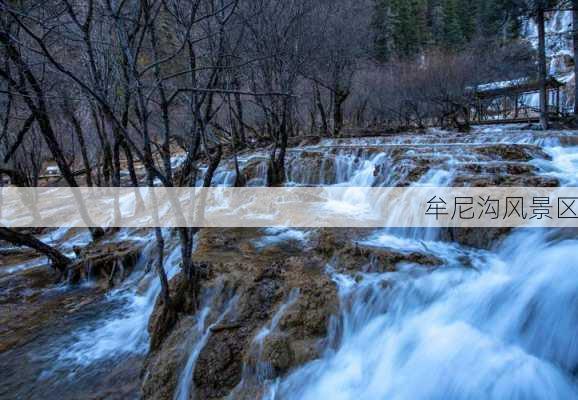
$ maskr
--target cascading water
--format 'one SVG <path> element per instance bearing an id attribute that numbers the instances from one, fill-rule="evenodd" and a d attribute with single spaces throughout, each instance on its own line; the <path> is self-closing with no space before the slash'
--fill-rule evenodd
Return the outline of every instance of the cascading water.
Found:
<path id="1" fill-rule="evenodd" d="M 108 301 L 124 304 L 121 308 L 81 330 L 73 333 L 74 343 L 62 351 L 58 357 L 59 363 L 63 365 L 73 364 L 85 367 L 98 360 L 123 354 L 137 353 L 144 354 L 148 347 L 148 334 L 147 325 L 161 289 L 159 281 L 145 272 L 147 264 L 154 260 L 155 242 L 149 239 L 153 236 L 149 235 L 148 245 L 144 249 L 136 268 L 141 273 L 136 273 L 120 287 L 114 290 L 108 294 Z M 180 249 L 176 246 L 170 250 L 164 261 L 167 277 L 171 278 L 178 272 L 180 260 Z M 139 284 L 144 285 L 144 289 L 139 289 Z"/>
<path id="2" fill-rule="evenodd" d="M 494 252 L 474 250 L 438 241 L 435 234 L 431 237 L 424 236 L 423 229 L 412 233 L 391 229 L 377 232 L 365 241 L 364 245 L 392 249 L 402 252 L 420 252 L 435 256 L 445 263 L 433 272 L 414 265 L 401 266 L 395 273 L 359 273 L 355 276 L 338 274 L 329 269 L 338 287 L 341 301 L 341 313 L 330 326 L 327 349 L 322 357 L 301 367 L 269 386 L 266 399 L 374 399 L 381 398 L 404 399 L 462 399 L 466 398 L 559 399 L 578 398 L 578 341 L 575 331 L 578 321 L 578 281 L 572 278 L 578 271 L 578 263 L 573 255 L 578 253 L 578 240 L 564 239 L 564 232 L 521 230 L 515 233 Z M 557 177 L 563 185 L 576 185 L 577 147 L 561 147 L 558 140 L 514 134 L 502 138 L 504 142 L 537 143 L 553 158 L 533 162 L 543 175 Z M 444 186 L 449 184 L 460 165 L 454 161 L 439 169 L 431 169 L 416 185 Z M 485 138 L 478 136 L 475 141 L 484 142 Z"/>
<path id="3" fill-rule="evenodd" d="M 465 398 L 570 399 L 578 396 L 575 374 L 578 363 L 578 345 L 575 334 L 578 317 L 574 311 L 578 305 L 578 281 L 569 278 L 578 271 L 578 264 L 572 254 L 578 253 L 578 241 L 551 241 L 542 234 L 522 232 L 515 235 L 495 254 L 469 251 L 471 266 L 467 268 L 453 260 L 454 248 L 447 246 L 446 265 L 431 273 L 412 266 L 395 273 L 381 274 L 361 274 L 356 278 L 340 275 L 334 277 L 340 291 L 342 313 L 331 334 L 337 338 L 336 348 L 329 348 L 321 359 L 310 363 L 294 372 L 270 392 L 272 398 L 295 399 L 371 399 L 382 398 L 405 399 L 425 398 L 461 399 Z"/>
<path id="4" fill-rule="evenodd" d="M 268 364 L 261 361 L 264 343 L 265 339 L 270 335 L 275 332 L 280 321 L 289 307 L 293 306 L 299 295 L 299 289 L 293 289 L 290 293 L 287 301 L 282 304 L 272 318 L 271 322 L 260 330 L 254 338 L 253 343 L 257 351 L 257 368 L 256 374 L 258 381 L 263 382 L 270 377 L 270 367 Z"/>
<path id="5" fill-rule="evenodd" d="M 402 253 L 417 252 L 443 260 L 443 265 L 433 270 L 413 265 L 400 266 L 398 272 L 345 275 L 329 270 L 339 290 L 341 308 L 329 329 L 328 345 L 320 359 L 303 365 L 271 384 L 266 368 L 250 373 L 257 384 L 266 385 L 269 399 L 480 398 L 577 398 L 578 342 L 575 334 L 578 287 L 572 277 L 578 269 L 574 256 L 578 250 L 578 240 L 563 240 L 563 233 L 522 231 L 515 234 L 495 252 L 476 250 L 440 241 L 438 231 L 422 229 L 403 230 L 378 230 L 360 242 L 364 246 L 389 249 Z M 356 187 L 409 185 L 430 186 L 450 186 L 467 164 L 492 164 L 491 159 L 481 161 L 474 149 L 496 143 L 538 145 L 552 157 L 529 162 L 541 175 L 556 178 L 565 186 L 578 185 L 578 147 L 566 143 L 575 133 L 544 134 L 519 128 L 485 128 L 463 135 L 431 130 L 421 135 L 400 135 L 391 139 L 377 138 L 329 140 L 288 153 L 288 185 L 330 185 L 354 187 L 344 198 L 332 199 L 328 206 L 358 212 L 366 200 Z M 145 251 L 132 276 L 122 286 L 109 293 L 105 302 L 107 311 L 63 334 L 67 339 L 30 357 L 33 362 L 52 363 L 75 374 L 86 373 L 104 359 L 145 353 L 148 346 L 147 324 L 161 287 L 153 272 L 145 272 L 145 264 L 155 258 L 152 244 Z M 215 305 L 213 300 L 219 295 L 214 291 L 196 317 L 174 398 L 189 398 L 194 387 L 193 374 L 197 360 L 209 337 L 212 327 L 227 316 L 232 305 Z M 252 244 L 258 250 L 287 241 L 305 247 L 310 231 L 279 228 L 266 229 Z M 239 166 L 255 170 L 249 184 L 262 185 L 266 178 L 266 158 L 261 155 L 240 157 Z M 268 324 L 255 332 L 254 348 L 257 352 L 266 335 L 274 331 L 280 317 L 294 298 L 290 296 Z M 180 253 L 177 245 L 169 239 L 165 267 L 170 278 L 179 270 Z M 236 177 L 229 164 L 218 170 L 215 185 L 230 185 Z M 63 250 L 69 253 L 90 239 L 86 230 L 74 234 Z M 37 266 L 38 259 L 1 269 L 2 274 L 15 274 Z M 56 244 L 70 234 L 63 228 L 41 238 Z M 132 231 L 119 232 L 114 240 L 137 239 Z M 38 382 L 45 382 L 53 371 L 48 367 Z M 140 241 L 152 242 L 150 235 Z"/>

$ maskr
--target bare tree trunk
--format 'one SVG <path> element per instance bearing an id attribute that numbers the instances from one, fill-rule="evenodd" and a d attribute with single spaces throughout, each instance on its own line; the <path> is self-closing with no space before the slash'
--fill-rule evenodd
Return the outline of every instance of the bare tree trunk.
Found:
<path id="1" fill-rule="evenodd" d="M 321 95 L 318 84 L 315 84 L 315 94 L 316 104 L 318 109 L 320 113 L 322 125 L 322 134 L 327 136 L 329 131 L 326 112 L 322 102 Z"/>
<path id="2" fill-rule="evenodd" d="M 80 146 L 83 163 L 85 169 L 86 183 L 88 187 L 93 187 L 92 178 L 92 170 L 91 168 L 86 145 L 83 132 L 80 123 L 74 114 L 73 110 L 68 110 L 69 117 L 73 126 L 75 132 Z"/>
<path id="3" fill-rule="evenodd" d="M 575 96 L 574 113 L 576 115 L 578 115 L 578 84 L 576 84 L 576 80 L 578 77 L 578 0 L 572 0 L 573 14 L 573 41 L 574 59 L 575 87 L 574 92 Z"/>
<path id="4" fill-rule="evenodd" d="M 71 260 L 55 248 L 46 244 L 29 234 L 24 234 L 8 228 L 0 227 L 0 239 L 18 246 L 23 246 L 31 248 L 48 257 L 51 261 L 53 265 L 60 273 L 64 273 L 67 267 L 71 262 Z"/>
<path id="5" fill-rule="evenodd" d="M 223 146 L 219 145 L 214 156 L 212 156 L 209 164 L 208 169 L 204 178 L 203 187 L 210 187 L 214 174 L 216 170 L 217 169 L 222 157 L 222 147 Z"/>
<path id="6" fill-rule="evenodd" d="M 94 108 L 91 108 L 91 112 L 95 126 L 98 137 L 103 151 L 102 158 L 102 173 L 104 182 L 102 182 L 103 186 L 110 186 L 110 181 L 112 170 L 112 151 L 110 147 L 110 144 L 106 135 L 106 131 L 102 117 Z"/>
<path id="7" fill-rule="evenodd" d="M 267 186 L 271 187 L 281 185 L 285 180 L 285 162 L 286 150 L 288 143 L 287 121 L 288 115 L 288 103 L 287 99 L 283 99 L 282 116 L 278 134 L 276 138 L 275 146 L 270 156 L 269 167 L 267 173 Z"/>
<path id="8" fill-rule="evenodd" d="M 196 311 L 199 305 L 198 300 L 198 296 L 200 291 L 198 271 L 192 261 L 192 253 L 194 237 L 200 228 L 187 228 L 183 227 L 178 229 L 181 251 L 182 269 L 186 278 L 188 298 L 183 306 L 185 312 L 192 312 Z M 222 147 L 220 144 L 216 150 L 215 155 L 211 158 L 208 169 L 204 178 L 203 187 L 210 187 L 214 174 L 217 169 L 222 157 Z"/>
<path id="9" fill-rule="evenodd" d="M 244 119 L 243 103 L 242 103 L 240 94 L 236 92 L 234 96 L 237 112 L 237 117 L 239 124 L 239 136 L 238 138 L 243 145 L 244 146 L 246 142 L 245 124 Z M 241 88 L 236 76 L 233 82 L 235 89 L 240 90 Z"/>
<path id="10" fill-rule="evenodd" d="M 115 187 L 120 187 L 121 172 L 120 151 L 120 139 L 117 132 L 115 132 L 114 135 L 113 152 L 112 150 L 113 163 L 112 186 Z M 112 129 L 116 131 L 116 128 Z"/>
<path id="11" fill-rule="evenodd" d="M 536 21 L 537 19 L 539 42 L 539 71 L 540 93 L 540 122 L 542 129 L 547 130 L 548 128 L 548 96 L 546 84 L 547 75 L 546 56 L 545 18 L 545 10 L 542 8 L 537 11 Z"/>
<path id="12" fill-rule="evenodd" d="M 127 143 L 123 140 L 121 143 L 121 147 L 122 147 L 126 157 L 127 161 L 127 165 L 132 186 L 138 187 L 139 185 L 138 176 L 137 178 L 136 171 L 134 165 L 134 158 L 131 150 Z"/>
<path id="13" fill-rule="evenodd" d="M 334 110 L 333 108 L 334 116 L 334 133 L 333 131 L 334 136 L 338 136 L 343 128 L 343 104 L 349 95 L 349 93 L 347 90 L 343 90 L 337 86 L 334 96 Z"/>
<path id="14" fill-rule="evenodd" d="M 171 301 L 170 297 L 168 281 L 164 268 L 164 250 L 165 246 L 164 241 L 162 234 L 161 228 L 155 226 L 155 235 L 157 247 L 157 259 L 155 264 L 155 268 L 161 284 L 161 296 L 168 310 L 171 308 Z"/>

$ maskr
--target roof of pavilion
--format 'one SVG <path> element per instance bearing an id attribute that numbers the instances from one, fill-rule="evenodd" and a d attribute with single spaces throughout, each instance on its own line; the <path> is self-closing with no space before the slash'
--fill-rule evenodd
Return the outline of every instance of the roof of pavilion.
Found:
<path id="1" fill-rule="evenodd" d="M 494 82 L 484 84 L 476 86 L 473 91 L 478 98 L 487 98 L 513 95 L 538 91 L 540 90 L 540 80 L 534 80 L 526 77 L 524 78 L 520 78 L 508 81 Z M 566 85 L 551 75 L 546 81 L 546 85 L 547 89 L 555 89 Z"/>

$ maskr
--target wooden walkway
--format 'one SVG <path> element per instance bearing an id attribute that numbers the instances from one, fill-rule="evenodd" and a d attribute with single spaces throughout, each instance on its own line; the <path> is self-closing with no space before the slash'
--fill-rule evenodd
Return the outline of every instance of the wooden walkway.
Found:
<path id="1" fill-rule="evenodd" d="M 513 124 L 536 123 L 540 122 L 540 115 L 533 115 L 529 116 L 514 118 L 513 117 L 507 118 L 485 119 L 480 120 L 476 119 L 471 121 L 471 125 L 492 125 Z M 560 121 L 561 115 L 557 113 L 550 113 L 548 117 L 548 121 Z"/>

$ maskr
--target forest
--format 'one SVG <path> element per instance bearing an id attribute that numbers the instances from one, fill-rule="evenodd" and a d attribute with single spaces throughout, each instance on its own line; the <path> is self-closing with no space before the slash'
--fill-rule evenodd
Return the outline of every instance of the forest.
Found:
<path id="1" fill-rule="evenodd" d="M 460 111 L 472 101 L 464 89 L 482 83 L 537 74 L 535 48 L 520 34 L 526 21 L 532 18 L 534 3 L 517 0 L 503 1 L 432 0 L 428 1 L 308 1 L 270 2 L 90 1 L 83 5 L 70 1 L 41 2 L 2 1 L 2 134 L 3 172 L 22 184 L 36 187 L 42 164 L 47 158 L 56 161 L 68 185 L 75 186 L 71 171 L 83 166 L 87 185 L 120 185 L 120 157 L 126 158 L 130 172 L 133 159 L 145 163 L 151 175 L 169 185 L 174 184 L 168 164 L 171 140 L 177 140 L 189 152 L 191 165 L 201 153 L 213 153 L 217 146 L 233 143 L 238 148 L 261 142 L 275 142 L 277 149 L 272 156 L 272 167 L 282 164 L 285 137 L 316 135 L 336 136 L 349 128 L 398 129 L 453 124 Z M 163 157 L 162 165 L 153 165 L 152 154 L 159 148 Z M 272 183 L 279 180 L 281 172 L 271 172 Z M 131 171 L 131 184 L 139 184 Z"/>

